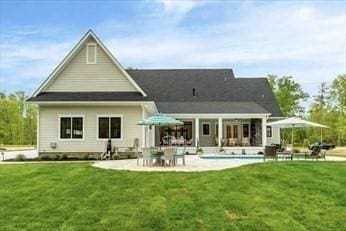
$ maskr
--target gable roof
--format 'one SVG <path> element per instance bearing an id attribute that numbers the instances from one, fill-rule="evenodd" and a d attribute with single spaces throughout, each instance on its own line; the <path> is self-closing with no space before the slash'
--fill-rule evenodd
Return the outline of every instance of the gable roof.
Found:
<path id="1" fill-rule="evenodd" d="M 47 88 L 52 81 L 57 77 L 59 73 L 63 70 L 65 66 L 69 64 L 76 54 L 81 50 L 88 40 L 89 38 L 93 38 L 99 47 L 105 52 L 116 67 L 118 67 L 121 72 L 129 81 L 135 88 L 138 92 L 140 92 L 143 96 L 147 96 L 147 95 L 142 89 L 131 77 L 125 70 L 117 60 L 107 48 L 96 35 L 92 30 L 89 30 L 81 39 L 62 61 L 53 71 L 48 77 L 39 87 L 33 94 L 33 96 L 36 96 Z"/>
<path id="2" fill-rule="evenodd" d="M 269 112 L 275 117 L 281 117 L 282 113 L 280 109 L 270 86 L 266 78 L 234 78 L 232 69 L 222 69 L 172 70 L 149 70 L 144 69 L 140 70 L 126 70 L 140 86 L 147 92 L 152 100 L 158 102 L 253 102 Z M 193 87 L 195 90 L 195 98 L 192 93 Z"/>
<path id="3" fill-rule="evenodd" d="M 137 93 L 137 94 L 126 92 L 122 93 L 112 92 L 49 92 L 41 93 L 35 97 L 30 98 L 28 101 L 34 102 L 47 101 L 124 101 L 128 100 L 135 101 L 154 101 L 158 106 L 159 111 L 166 113 L 241 113 L 269 113 L 274 117 L 281 117 L 283 116 L 270 86 L 266 78 L 235 78 L 232 69 L 167 69 L 161 70 L 145 69 L 137 70 L 127 70 L 127 72 L 148 95 L 144 97 Z M 191 95 L 194 87 L 196 96 Z"/>

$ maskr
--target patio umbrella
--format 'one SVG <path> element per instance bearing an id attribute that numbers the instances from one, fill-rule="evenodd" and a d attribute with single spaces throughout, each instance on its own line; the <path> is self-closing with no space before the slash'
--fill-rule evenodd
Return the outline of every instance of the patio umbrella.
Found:
<path id="1" fill-rule="evenodd" d="M 172 117 L 168 116 L 164 114 L 158 113 L 146 119 L 139 121 L 137 125 L 150 126 L 159 126 L 157 127 L 176 125 L 181 125 L 185 124 L 183 122 Z M 160 149 L 161 147 L 161 141 L 160 143 Z"/>
<path id="2" fill-rule="evenodd" d="M 320 127 L 321 129 L 321 144 L 322 142 L 322 128 L 328 128 L 328 126 L 305 120 L 302 119 L 297 117 L 293 117 L 273 122 L 269 123 L 267 123 L 267 126 L 269 126 L 281 128 L 291 128 L 291 142 L 293 147 L 293 140 L 294 142 L 293 133 L 293 129 L 296 127 Z"/>

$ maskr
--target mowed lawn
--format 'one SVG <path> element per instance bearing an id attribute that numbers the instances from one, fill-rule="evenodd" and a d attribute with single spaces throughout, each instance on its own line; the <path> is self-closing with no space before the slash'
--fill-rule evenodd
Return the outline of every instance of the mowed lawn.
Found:
<path id="1" fill-rule="evenodd" d="M 0 166 L 0 230 L 7 230 L 173 230 L 346 230 L 346 162 L 309 162 L 286 162 L 257 164 L 221 171 L 194 173 L 144 173 L 96 169 L 88 164 L 36 164 Z"/>

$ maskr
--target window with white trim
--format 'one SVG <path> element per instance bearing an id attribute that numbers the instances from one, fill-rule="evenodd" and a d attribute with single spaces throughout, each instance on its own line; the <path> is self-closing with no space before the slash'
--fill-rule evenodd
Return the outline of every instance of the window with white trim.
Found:
<path id="1" fill-rule="evenodd" d="M 202 136 L 210 136 L 210 123 L 202 123 Z"/>
<path id="2" fill-rule="evenodd" d="M 62 116 L 64 117 L 60 117 L 60 139 L 83 139 L 83 117 L 78 117 Z"/>
<path id="3" fill-rule="evenodd" d="M 113 117 L 101 116 L 99 117 L 98 118 L 98 138 L 101 139 L 106 139 L 110 138 L 115 139 L 121 139 L 122 135 L 122 125 L 121 127 L 122 122 L 122 118 L 120 117 Z"/>
<path id="4" fill-rule="evenodd" d="M 97 45 L 92 43 L 91 44 L 87 44 L 86 58 L 87 60 L 86 59 L 87 64 L 96 64 L 97 60 Z"/>

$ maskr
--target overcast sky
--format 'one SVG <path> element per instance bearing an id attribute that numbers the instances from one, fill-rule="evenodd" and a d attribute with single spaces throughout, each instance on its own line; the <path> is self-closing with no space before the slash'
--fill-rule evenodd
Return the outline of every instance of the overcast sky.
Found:
<path id="1" fill-rule="evenodd" d="M 346 30 L 345 1 L 181 1 L 160 0 L 142 1 L 30 1 L 0 0 L 0 83 L 2 91 L 11 92 L 18 90 L 24 90 L 30 93 L 42 82 L 88 29 L 92 29 L 109 48 L 124 67 L 153 68 L 233 68 L 236 77 L 263 77 L 269 74 L 290 75 L 300 82 L 306 91 L 312 95 L 316 94 L 318 84 L 323 81 L 330 82 L 338 74 L 346 73 Z"/>

